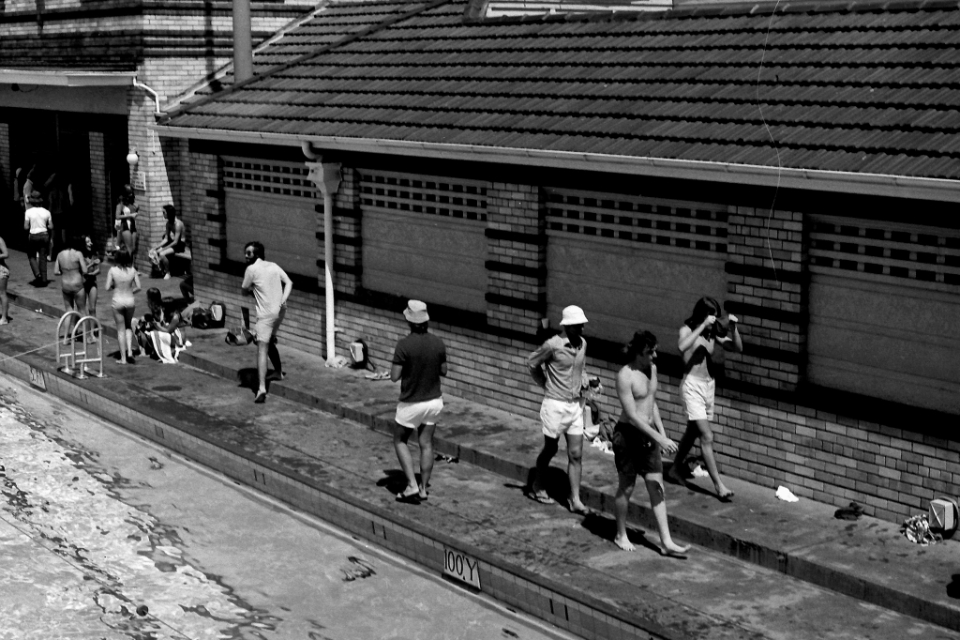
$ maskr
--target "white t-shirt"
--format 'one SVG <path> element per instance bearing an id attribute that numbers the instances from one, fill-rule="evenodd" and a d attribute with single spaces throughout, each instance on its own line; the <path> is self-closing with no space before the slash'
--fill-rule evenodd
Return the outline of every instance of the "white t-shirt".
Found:
<path id="1" fill-rule="evenodd" d="M 257 319 L 277 315 L 280 311 L 284 283 L 289 283 L 289 279 L 286 274 L 277 264 L 260 259 L 247 267 L 242 285 L 243 289 L 252 289 L 257 303 Z"/>
<path id="2" fill-rule="evenodd" d="M 29 234 L 47 233 L 49 225 L 51 221 L 51 214 L 46 208 L 40 207 L 30 207 L 25 212 L 25 221 L 29 221 L 30 225 Z"/>

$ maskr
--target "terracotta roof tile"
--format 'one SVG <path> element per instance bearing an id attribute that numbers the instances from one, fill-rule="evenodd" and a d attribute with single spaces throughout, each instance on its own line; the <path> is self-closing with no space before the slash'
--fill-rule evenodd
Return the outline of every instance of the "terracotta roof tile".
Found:
<path id="1" fill-rule="evenodd" d="M 418 142 L 548 149 L 584 153 L 645 156 L 777 166 L 777 149 L 785 167 L 960 178 L 960 10 L 956 5 L 926 3 L 895 11 L 833 10 L 727 14 L 678 12 L 656 18 L 614 17 L 606 19 L 463 22 L 464 2 L 451 1 L 427 10 L 425 4 L 382 2 L 333 5 L 258 54 L 258 71 L 266 63 L 287 65 L 208 102 L 198 101 L 165 122 L 167 126 L 391 139 Z"/>

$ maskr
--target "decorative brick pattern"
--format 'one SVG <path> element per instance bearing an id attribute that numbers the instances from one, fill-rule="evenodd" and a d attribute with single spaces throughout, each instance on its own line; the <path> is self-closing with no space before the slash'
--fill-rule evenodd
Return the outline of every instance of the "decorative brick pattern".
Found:
<path id="1" fill-rule="evenodd" d="M 808 244 L 805 238 L 804 217 L 802 213 L 774 211 L 749 207 L 737 207 L 729 214 L 728 249 L 728 285 L 727 310 L 739 316 L 743 334 L 749 335 L 749 345 L 743 354 L 731 354 L 727 360 L 727 374 L 729 378 L 763 386 L 795 391 L 803 375 L 807 337 L 806 314 L 808 294 L 806 280 Z"/>
<path id="2" fill-rule="evenodd" d="M 356 170 L 342 166 L 340 187 L 334 199 L 334 241 L 335 266 L 334 287 L 338 293 L 356 294 L 361 286 L 362 258 L 362 218 L 360 212 L 359 193 Z M 322 217 L 318 222 L 318 231 L 323 232 Z"/>
<path id="3" fill-rule="evenodd" d="M 543 195 L 538 187 L 497 182 L 487 191 L 487 235 L 488 241 L 487 322 L 492 326 L 528 333 L 535 329 L 546 311 L 546 246 L 544 241 Z"/>
<path id="4" fill-rule="evenodd" d="M 716 448 L 722 473 L 766 486 L 788 485 L 797 495 L 840 506 L 856 499 L 872 515 L 896 522 L 924 507 L 929 498 L 947 494 L 960 482 L 960 444 L 831 413 L 818 408 L 727 388 L 721 382 L 717 397 Z M 796 353 L 789 345 L 803 346 L 801 326 L 772 325 L 758 314 L 799 314 L 806 294 L 800 266 L 805 258 L 804 217 L 793 213 L 774 213 L 741 208 L 729 212 L 729 303 L 756 311 L 756 315 L 741 312 L 745 341 L 768 349 L 765 353 Z M 536 416 L 542 395 L 527 373 L 525 359 L 534 346 L 531 341 L 497 335 L 497 329 L 515 329 L 531 335 L 540 316 L 510 307 L 501 311 L 492 303 L 487 318 L 491 332 L 433 322 L 430 327 L 447 345 L 450 370 L 443 386 L 449 393 L 523 415 Z M 194 186 L 187 217 L 194 230 L 196 289 L 199 300 L 224 300 L 230 324 L 238 320 L 240 306 L 253 307 L 252 301 L 239 295 L 240 278 L 209 267 L 220 263 L 220 248 L 210 245 L 225 238 L 217 157 L 191 153 L 189 170 Z M 545 234 L 539 190 L 536 186 L 494 183 L 487 193 L 487 232 L 490 260 L 522 269 L 543 269 L 545 246 L 533 240 Z M 373 361 L 382 367 L 391 361 L 394 343 L 407 333 L 400 311 L 374 308 L 345 295 L 336 302 L 337 353 L 346 354 L 348 343 L 361 336 L 367 341 Z M 325 333 L 322 294 L 294 290 L 280 338 L 283 344 L 320 354 Z M 355 168 L 344 167 L 337 197 L 336 235 L 359 239 L 362 220 L 347 215 L 357 198 Z M 660 408 L 669 436 L 679 439 L 686 421 L 678 396 L 679 380 L 661 373 Z M 540 278 L 514 280 L 489 269 L 490 292 L 516 299 L 536 300 L 545 286 Z M 770 370 L 783 371 L 777 359 L 747 356 L 727 363 L 728 377 L 749 381 L 748 374 L 766 380 Z M 612 415 L 619 407 L 612 393 L 617 365 L 588 356 L 588 366 L 611 392 L 601 403 L 602 410 Z M 348 260 L 350 246 L 337 245 L 337 262 Z M 337 274 L 339 291 L 349 274 Z M 778 278 L 770 268 L 771 251 Z M 765 243 L 769 225 L 771 245 Z"/>
<path id="5" fill-rule="evenodd" d="M 10 147 L 9 126 L 5 123 L 0 123 L 0 185 L 2 185 L 0 193 L 10 193 L 14 178 L 12 171 L 10 153 Z M 9 195 L 2 197 L 9 199 Z"/>

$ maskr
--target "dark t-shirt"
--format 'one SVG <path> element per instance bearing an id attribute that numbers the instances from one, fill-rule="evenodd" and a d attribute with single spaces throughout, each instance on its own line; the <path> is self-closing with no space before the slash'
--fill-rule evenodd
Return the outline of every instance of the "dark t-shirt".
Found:
<path id="1" fill-rule="evenodd" d="M 397 343 L 392 364 L 402 365 L 400 402 L 421 402 L 442 397 L 440 378 L 441 365 L 446 362 L 445 347 L 441 339 L 429 333 L 411 333 Z"/>

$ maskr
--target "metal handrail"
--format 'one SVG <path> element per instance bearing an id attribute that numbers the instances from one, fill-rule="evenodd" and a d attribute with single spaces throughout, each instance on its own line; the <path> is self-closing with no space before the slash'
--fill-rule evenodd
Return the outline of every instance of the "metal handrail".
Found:
<path id="1" fill-rule="evenodd" d="M 73 333 L 73 362 L 77 367 L 76 378 L 81 379 L 87 379 L 88 373 L 96 377 L 103 377 L 103 335 L 99 320 L 92 316 L 85 316 L 80 319 L 75 326 Z M 86 364 L 94 363 L 98 365 L 98 371 L 89 371 Z M 89 345 L 96 345 L 96 356 L 90 357 Z M 81 350 L 77 349 L 77 344 L 81 344 Z M 89 325 L 89 330 L 84 329 Z"/>
<path id="2" fill-rule="evenodd" d="M 64 323 L 70 321 L 74 316 L 80 319 L 81 315 L 78 311 L 70 310 L 63 314 L 58 322 L 56 347 L 57 357 L 57 368 L 69 374 L 73 374 L 75 348 L 72 346 L 75 345 L 73 332 L 64 331 Z M 66 354 L 62 348 L 65 344 L 71 344 L 71 349 Z"/>

